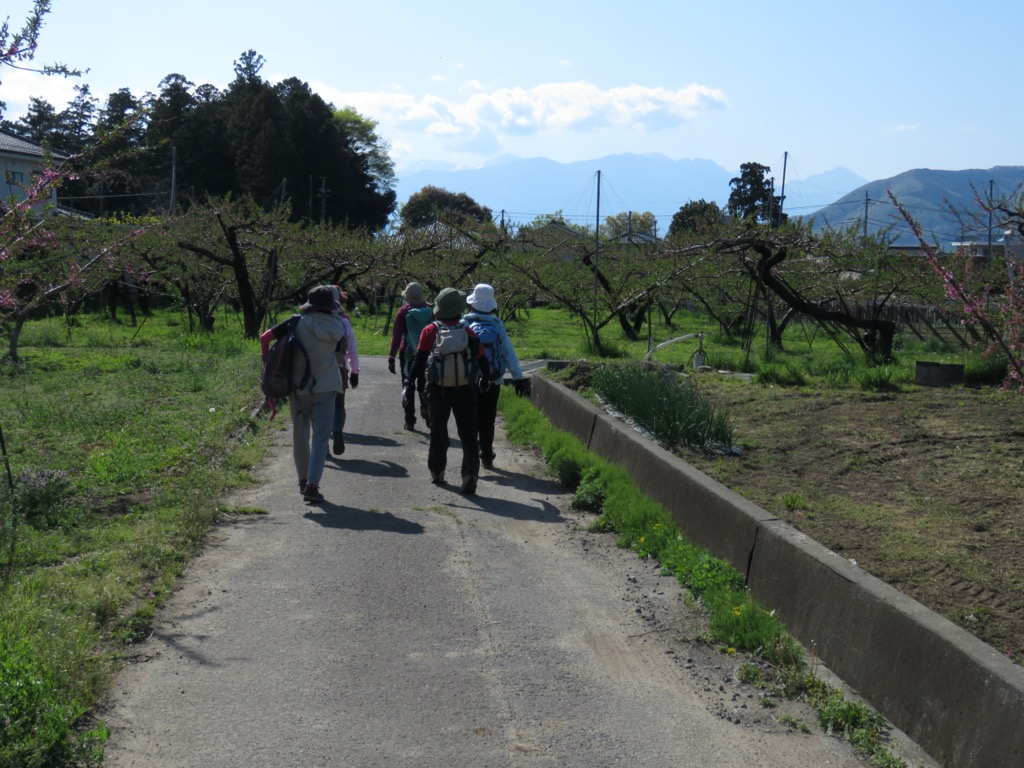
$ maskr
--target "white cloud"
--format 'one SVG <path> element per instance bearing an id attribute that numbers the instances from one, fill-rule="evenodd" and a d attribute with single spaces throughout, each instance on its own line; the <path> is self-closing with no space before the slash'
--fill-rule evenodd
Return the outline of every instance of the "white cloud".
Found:
<path id="1" fill-rule="evenodd" d="M 565 82 L 485 91 L 479 82 L 471 81 L 462 89 L 468 94 L 461 101 L 430 95 L 415 97 L 407 93 L 344 93 L 318 89 L 325 97 L 339 105 L 350 105 L 379 122 L 383 132 L 420 131 L 432 137 L 443 137 L 450 149 L 468 150 L 470 146 L 495 145 L 504 136 L 508 138 L 540 134 L 570 132 L 591 134 L 614 128 L 624 128 L 641 132 L 657 131 L 677 126 L 697 118 L 703 113 L 728 106 L 728 100 L 722 91 L 695 84 L 677 90 L 636 85 L 604 89 L 587 82 Z"/>
<path id="2" fill-rule="evenodd" d="M 74 90 L 75 85 L 85 82 L 85 78 L 79 79 L 54 76 L 47 76 L 27 71 L 9 68 L 2 70 L 2 90 L 0 100 L 5 102 L 7 106 L 4 118 L 12 121 L 25 114 L 31 98 L 39 98 L 51 104 L 58 112 L 64 109 L 77 95 Z M 104 98 L 107 94 L 99 94 L 99 98 Z"/>

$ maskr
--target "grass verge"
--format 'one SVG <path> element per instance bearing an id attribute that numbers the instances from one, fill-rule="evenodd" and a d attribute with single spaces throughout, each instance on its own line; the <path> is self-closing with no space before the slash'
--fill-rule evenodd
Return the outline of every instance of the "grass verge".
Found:
<path id="1" fill-rule="evenodd" d="M 0 366 L 0 420 L 13 489 L 5 476 L 0 499 L 0 765 L 38 767 L 100 764 L 107 731 L 104 725 L 87 719 L 132 643 L 149 633 L 154 615 L 221 512 L 216 502 L 228 488 L 249 482 L 249 471 L 265 450 L 254 434 L 250 413 L 258 403 L 258 349 L 233 329 L 202 335 L 188 334 L 179 318 L 170 313 L 149 317 L 135 329 L 83 314 L 70 325 L 58 317 L 29 323 L 22 334 L 22 362 Z"/>

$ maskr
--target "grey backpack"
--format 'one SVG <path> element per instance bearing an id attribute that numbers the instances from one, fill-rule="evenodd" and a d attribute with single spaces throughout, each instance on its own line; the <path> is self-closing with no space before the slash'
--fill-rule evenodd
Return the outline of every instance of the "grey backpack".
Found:
<path id="1" fill-rule="evenodd" d="M 434 325 L 437 329 L 434 347 L 430 355 L 428 369 L 428 381 L 446 387 L 466 386 L 472 381 L 474 370 L 470 359 L 469 334 L 463 321 L 453 326 L 435 320 Z"/>

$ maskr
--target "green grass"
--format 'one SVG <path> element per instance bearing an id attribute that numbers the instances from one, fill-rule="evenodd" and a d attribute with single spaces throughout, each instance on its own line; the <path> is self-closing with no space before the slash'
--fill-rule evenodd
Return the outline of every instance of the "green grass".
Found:
<path id="1" fill-rule="evenodd" d="M 149 633 L 153 617 L 219 513 L 216 503 L 226 489 L 249 481 L 248 471 L 264 450 L 253 436 L 250 413 L 258 404 L 258 345 L 242 340 L 235 328 L 209 335 L 189 335 L 175 314 L 157 314 L 135 328 L 88 316 L 78 317 L 70 327 L 57 317 L 28 323 L 21 338 L 21 363 L 0 365 L 0 421 L 15 486 L 0 495 L 0 765 L 39 766 L 89 765 L 98 762 L 106 732 L 102 724 L 84 727 L 82 719 L 102 694 L 126 646 Z"/>
<path id="2" fill-rule="evenodd" d="M 847 700 L 840 691 L 822 682 L 810 672 L 802 650 L 773 612 L 762 607 L 745 589 L 742 576 L 731 565 L 684 538 L 666 509 L 642 494 L 625 471 L 589 452 L 575 437 L 554 428 L 542 413 L 527 400 L 503 394 L 499 404 L 510 441 L 540 449 L 551 474 L 575 491 L 573 506 L 596 513 L 592 530 L 615 532 L 620 546 L 633 550 L 641 558 L 655 557 L 665 573 L 671 574 L 706 608 L 710 637 L 727 655 L 745 651 L 760 662 L 744 666 L 757 672 L 744 674 L 771 692 L 805 699 L 817 712 L 821 728 L 844 737 L 875 765 L 897 768 L 906 764 L 892 755 L 884 744 L 885 722 L 878 714 L 863 704 Z M 804 503 L 793 495 L 792 504 Z"/>

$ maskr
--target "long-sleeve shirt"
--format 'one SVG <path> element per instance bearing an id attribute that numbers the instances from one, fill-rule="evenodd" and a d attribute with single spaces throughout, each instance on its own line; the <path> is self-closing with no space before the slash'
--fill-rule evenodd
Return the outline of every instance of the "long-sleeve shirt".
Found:
<path id="1" fill-rule="evenodd" d="M 351 322 L 347 315 L 342 314 L 341 317 L 345 327 L 345 335 L 342 345 L 343 351 L 339 349 L 336 353 L 337 361 L 339 366 L 347 369 L 350 374 L 360 375 L 360 368 L 357 342 Z"/>
<path id="2" fill-rule="evenodd" d="M 395 357 L 400 349 L 406 345 L 406 339 L 408 332 L 408 327 L 407 316 L 410 310 L 416 308 L 422 308 L 428 306 L 426 302 L 420 302 L 413 304 L 406 304 L 400 307 L 396 314 L 393 327 L 389 357 Z"/>

